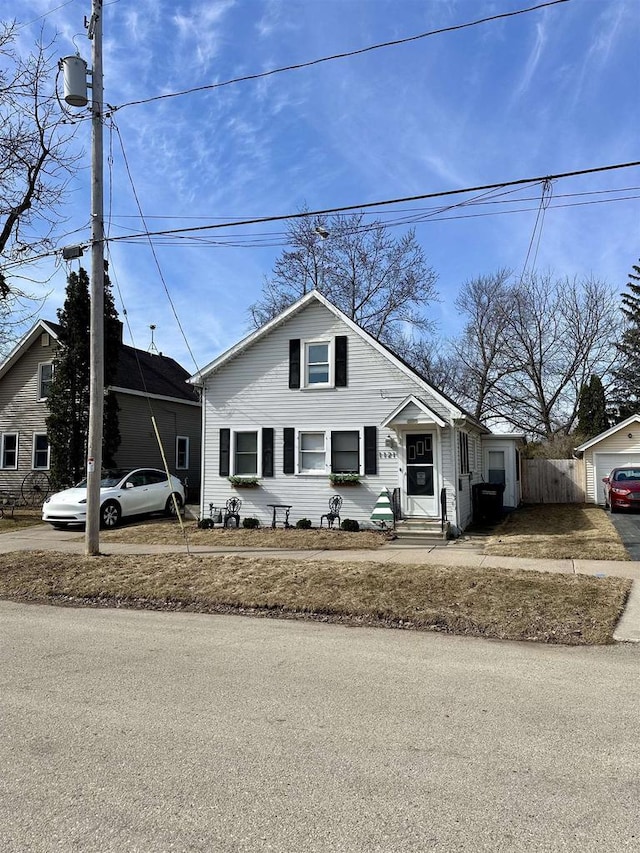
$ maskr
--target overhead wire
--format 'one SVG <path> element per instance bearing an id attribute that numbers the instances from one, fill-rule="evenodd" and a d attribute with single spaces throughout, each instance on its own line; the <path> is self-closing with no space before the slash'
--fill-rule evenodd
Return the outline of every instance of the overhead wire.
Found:
<path id="1" fill-rule="evenodd" d="M 640 166 L 640 160 L 632 162 L 613 164 L 585 169 L 531 177 L 515 180 L 435 192 L 384 200 L 332 207 L 280 215 L 258 217 L 197 226 L 150 231 L 146 229 L 138 233 L 113 237 L 112 242 L 132 239 L 168 235 L 174 235 L 216 230 L 251 225 L 285 221 L 332 214 L 350 212 L 435 198 L 443 198 L 475 192 L 482 192 L 493 189 L 500 189 L 557 180 L 561 178 L 575 177 L 612 171 Z"/>
<path id="2" fill-rule="evenodd" d="M 261 79 L 281 73 L 298 70 L 329 62 L 360 55 L 377 50 L 406 44 L 434 36 L 465 29 L 483 24 L 514 17 L 568 2 L 572 0 L 546 0 L 548 1 L 530 7 L 489 16 L 460 24 L 440 28 L 404 38 L 392 40 L 349 51 L 338 53 L 308 61 L 280 67 L 266 71 L 242 76 L 216 83 L 202 85 L 171 93 L 166 93 L 147 98 L 130 101 L 116 106 L 108 105 L 112 111 L 118 110 L 131 106 L 137 106 L 153 102 L 182 96 L 199 92 L 213 90 L 237 83 Z"/>

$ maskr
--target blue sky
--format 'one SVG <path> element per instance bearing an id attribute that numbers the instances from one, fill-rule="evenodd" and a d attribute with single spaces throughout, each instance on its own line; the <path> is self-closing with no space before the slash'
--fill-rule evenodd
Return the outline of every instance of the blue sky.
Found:
<path id="1" fill-rule="evenodd" d="M 272 76 L 136 106 L 120 105 L 357 49 L 535 5 L 519 0 L 212 0 L 188 2 L 108 0 L 104 8 L 104 95 L 122 140 L 135 189 L 150 230 L 201 225 L 372 202 L 640 160 L 640 2 L 636 0 L 574 0 L 529 13 Z M 163 282 L 147 241 L 116 241 L 109 249 L 118 310 L 126 309 L 135 345 L 147 350 L 153 323 L 157 348 L 196 371 L 165 291 L 165 283 L 197 364 L 201 367 L 249 331 L 247 312 L 284 245 L 285 223 L 269 223 L 154 241 Z M 595 275 L 621 290 L 640 254 L 640 167 L 557 181 L 529 263 L 563 277 Z M 434 216 L 433 209 L 464 199 L 404 203 L 375 211 L 400 236 L 407 228 L 397 220 L 419 216 L 415 233 L 437 275 L 440 300 L 431 310 L 444 337 L 461 329 L 453 301 L 462 282 L 505 266 L 521 272 L 531 243 L 540 201 L 539 185 L 506 195 L 509 203 L 467 206 Z M 42 26 L 46 36 L 58 31 L 60 56 L 78 51 L 89 61 L 91 47 L 82 24 L 91 11 L 89 0 L 72 0 L 56 10 L 57 0 L 16 0 L 11 10 L 21 24 L 20 41 L 26 47 Z M 112 238 L 143 230 L 116 132 L 105 127 L 105 152 L 113 151 L 113 164 L 106 168 L 105 210 Z M 76 132 L 80 170 L 72 183 L 60 233 L 85 226 L 89 218 L 89 122 L 83 122 Z M 38 290 L 48 294 L 41 316 L 53 318 L 64 297 L 67 265 L 45 260 L 27 272 L 51 279 Z M 87 230 L 59 243 L 87 239 Z"/>

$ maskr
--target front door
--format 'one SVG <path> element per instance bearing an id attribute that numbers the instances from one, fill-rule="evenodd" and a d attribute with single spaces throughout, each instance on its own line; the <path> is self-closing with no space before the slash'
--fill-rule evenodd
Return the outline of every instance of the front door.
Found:
<path id="1" fill-rule="evenodd" d="M 434 464 L 434 433 L 406 433 L 405 438 L 406 468 L 406 511 L 408 516 L 437 516 L 437 509 Z"/>

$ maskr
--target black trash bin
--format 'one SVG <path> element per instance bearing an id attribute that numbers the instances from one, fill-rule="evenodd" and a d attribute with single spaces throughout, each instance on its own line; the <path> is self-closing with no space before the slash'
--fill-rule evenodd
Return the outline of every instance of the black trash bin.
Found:
<path id="1" fill-rule="evenodd" d="M 503 512 L 503 498 L 505 487 L 505 483 L 477 483 L 472 486 L 473 516 L 474 523 L 481 523 L 492 522 L 500 520 Z"/>

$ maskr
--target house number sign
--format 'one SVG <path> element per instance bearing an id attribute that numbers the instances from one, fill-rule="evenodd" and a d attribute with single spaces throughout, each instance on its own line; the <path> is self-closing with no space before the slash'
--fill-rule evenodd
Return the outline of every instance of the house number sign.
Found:
<path id="1" fill-rule="evenodd" d="M 379 458 L 384 459 L 390 459 L 397 458 L 397 453 L 394 451 L 380 451 L 379 454 Z"/>

